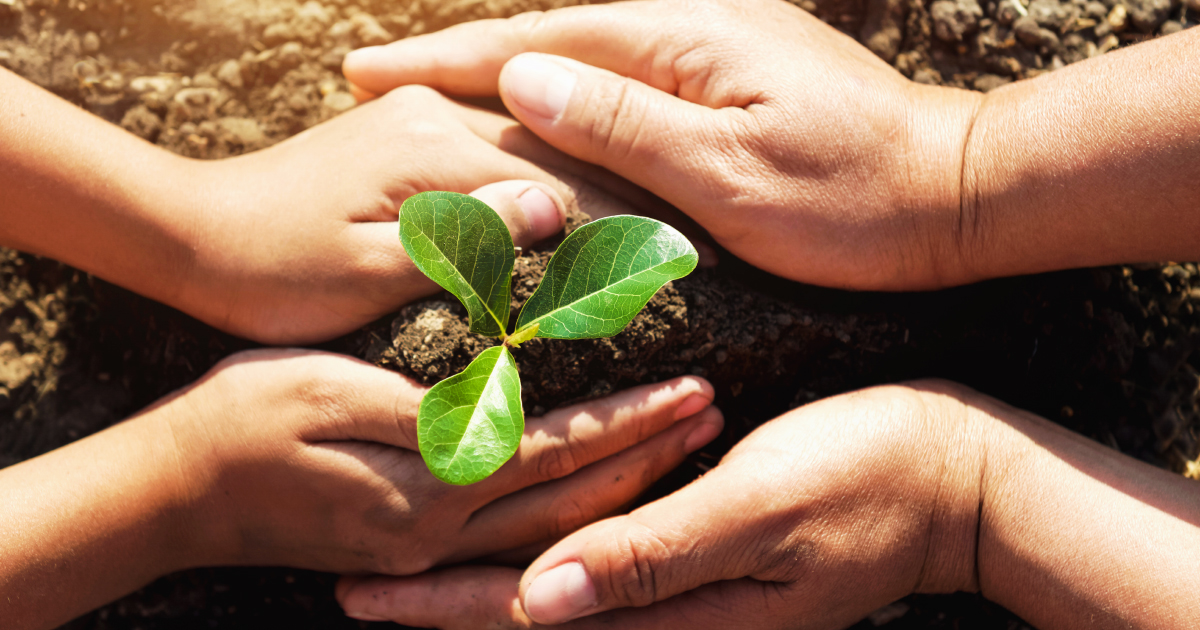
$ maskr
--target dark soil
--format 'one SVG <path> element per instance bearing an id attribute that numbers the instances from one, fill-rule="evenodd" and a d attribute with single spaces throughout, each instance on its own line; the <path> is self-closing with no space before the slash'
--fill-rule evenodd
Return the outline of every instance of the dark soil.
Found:
<path id="1" fill-rule="evenodd" d="M 579 342 L 536 340 L 518 350 L 528 412 L 536 414 L 563 403 L 682 374 L 700 374 L 713 381 L 728 420 L 725 435 L 655 487 L 650 497 L 669 492 L 715 464 L 721 453 L 755 426 L 796 405 L 862 386 L 933 375 L 964 382 L 1143 460 L 1181 472 L 1200 455 L 1200 275 L 1194 263 L 1104 268 L 1000 280 L 942 292 L 905 295 L 852 294 L 780 282 L 726 257 L 720 268 L 696 273 L 665 288 L 624 333 L 611 339 Z M 150 141 L 185 155 L 215 159 L 265 147 L 333 116 L 353 105 L 338 69 L 346 51 L 462 21 L 570 4 L 566 1 L 327 0 L 320 2 L 225 0 L 16 0 L 12 7 L 0 1 L 0 63 Z M 251 345 L 59 263 L 0 249 L 0 467 L 38 455 L 124 419 L 162 395 L 197 378 L 220 358 Z M 808 0 L 799 3 L 862 41 L 914 80 L 986 90 L 1191 24 L 1186 7 L 1170 0 L 1075 1 L 1036 0 L 1018 10 L 1013 1 Z M 332 597 L 333 576 L 303 570 L 238 568 L 194 570 L 175 574 L 65 626 L 72 629 L 347 628 L 369 625 L 345 619 Z M 431 382 L 456 372 L 492 341 L 468 334 L 461 306 L 443 294 L 327 345 Z M 911 597 L 875 613 L 855 628 L 1023 628 L 1023 622 L 979 597 L 963 595 Z M 514 307 L 532 291 L 549 254 L 535 250 L 518 260 Z"/>

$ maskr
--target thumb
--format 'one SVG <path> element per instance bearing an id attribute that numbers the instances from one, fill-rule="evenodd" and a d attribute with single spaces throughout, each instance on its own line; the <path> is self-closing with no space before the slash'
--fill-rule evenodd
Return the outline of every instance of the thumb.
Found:
<path id="1" fill-rule="evenodd" d="M 537 623 L 555 624 L 613 609 L 646 606 L 714 582 L 738 579 L 754 573 L 760 554 L 753 548 L 759 542 L 747 537 L 746 515 L 752 511 L 737 508 L 738 495 L 716 478 L 715 472 L 680 491 L 625 516 L 601 521 L 572 534 L 541 556 L 526 572 L 519 587 L 525 613 Z"/>
<path id="2" fill-rule="evenodd" d="M 468 194 L 494 209 L 501 217 L 509 228 L 515 247 L 526 247 L 557 234 L 562 230 L 565 223 L 565 204 L 560 195 L 549 186 L 538 182 L 523 180 L 509 180 L 486 185 Z"/>
<path id="3" fill-rule="evenodd" d="M 641 82 L 567 58 L 537 53 L 524 53 L 508 61 L 500 75 L 500 92 L 506 106 L 521 122 L 550 145 L 581 160 L 603 166 L 684 209 L 694 208 L 715 192 L 704 188 L 721 179 L 709 176 L 719 174 L 724 157 L 719 138 L 733 135 L 720 133 L 729 122 L 724 112 L 680 99 Z"/>

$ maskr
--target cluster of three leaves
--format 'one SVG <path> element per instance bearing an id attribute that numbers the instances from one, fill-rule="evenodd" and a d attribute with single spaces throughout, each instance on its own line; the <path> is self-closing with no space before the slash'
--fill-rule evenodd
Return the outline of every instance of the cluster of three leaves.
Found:
<path id="1" fill-rule="evenodd" d="M 421 271 L 463 302 L 469 314 L 471 332 L 502 339 L 505 344 L 483 351 L 464 371 L 436 384 L 422 400 L 418 418 L 419 449 L 431 472 L 442 481 L 458 485 L 474 483 L 492 474 L 515 453 L 524 430 L 519 374 L 509 347 L 533 338 L 582 339 L 612 336 L 622 331 L 666 282 L 688 275 L 696 267 L 698 255 L 688 240 L 668 225 L 640 216 L 613 216 L 589 223 L 572 232 L 553 254 L 542 281 L 521 310 L 513 332 L 508 334 L 511 281 L 516 252 L 507 227 L 496 212 L 474 197 L 450 192 L 426 192 L 411 197 L 401 206 L 400 239 L 410 258 Z"/>

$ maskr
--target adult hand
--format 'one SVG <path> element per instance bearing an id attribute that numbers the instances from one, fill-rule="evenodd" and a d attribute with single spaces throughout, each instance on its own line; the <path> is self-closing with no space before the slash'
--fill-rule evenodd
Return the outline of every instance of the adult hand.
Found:
<path id="1" fill-rule="evenodd" d="M 976 94 L 913 84 L 856 42 L 792 5 L 777 0 L 705 1 L 662 0 L 579 7 L 465 24 L 430 35 L 352 52 L 343 65 L 346 77 L 362 91 L 379 94 L 404 84 L 426 84 L 457 95 L 499 94 L 514 115 L 540 137 L 568 154 L 603 166 L 660 195 L 695 219 L 732 253 L 772 273 L 812 283 L 866 289 L 900 289 L 936 286 L 964 280 L 955 237 L 959 218 L 959 189 L 965 135 L 981 98 Z"/>
<path id="2" fill-rule="evenodd" d="M 299 350 L 262 350 L 233 355 L 196 383 L 129 421 L 47 455 L 0 471 L 0 595 L 8 628 L 51 627 L 168 572 L 198 565 L 280 565 L 352 573 L 414 574 L 434 566 L 553 540 L 621 506 L 721 431 L 722 415 L 709 405 L 714 393 L 704 380 L 688 377 L 642 387 L 530 419 L 517 455 L 488 480 L 466 487 L 446 485 L 429 474 L 416 448 L 416 415 L 424 389 L 402 376 L 347 357 Z"/>
<path id="3" fill-rule="evenodd" d="M 950 383 L 926 382 L 874 388 L 817 402 L 791 412 L 759 428 L 736 447 L 708 474 L 676 493 L 632 512 L 588 526 L 557 543 L 525 571 L 495 567 L 458 567 L 414 577 L 343 581 L 338 597 L 350 616 L 446 630 L 489 628 L 637 629 L 832 629 L 846 627 L 881 606 L 913 592 L 978 591 L 1041 628 L 1186 628 L 1192 626 L 1200 556 L 1200 492 L 1192 481 L 1136 461 L 1036 417 Z"/>
<path id="4" fill-rule="evenodd" d="M 364 92 L 379 93 L 400 85 L 421 83 L 455 94 L 500 94 L 513 115 L 552 146 L 629 178 L 689 214 L 731 252 L 762 268 L 792 279 L 835 287 L 892 290 L 937 288 L 991 277 L 1124 262 L 1195 259 L 1200 253 L 1200 214 L 1192 211 L 1200 202 L 1200 35 L 1195 29 L 1101 56 L 984 94 L 912 83 L 853 40 L 781 0 L 658 0 L 572 8 L 471 23 L 347 55 L 344 74 Z"/>

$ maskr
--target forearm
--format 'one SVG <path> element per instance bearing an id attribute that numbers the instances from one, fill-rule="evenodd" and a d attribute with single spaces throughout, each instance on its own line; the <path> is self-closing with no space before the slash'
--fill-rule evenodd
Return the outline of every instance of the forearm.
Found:
<path id="1" fill-rule="evenodd" d="M 1160 630 L 1194 628 L 1200 581 L 1200 483 L 1151 467 L 1031 415 L 1009 409 L 1002 413 L 989 449 L 983 478 L 977 562 L 981 593 L 1002 604 L 1040 628 L 1143 628 Z"/>
<path id="2" fill-rule="evenodd" d="M 1018 82 L 988 94 L 970 130 L 964 163 L 960 237 L 964 260 L 977 278 L 1115 263 L 1200 259 L 1200 76 L 1200 32 L 1194 30 L 1151 41 L 1082 62 L 1029 81 Z"/>
<path id="3" fill-rule="evenodd" d="M 0 192 L 0 245 L 55 258 L 151 297 L 168 302 L 180 286 L 179 278 L 188 270 L 191 256 L 186 237 L 195 218 L 177 210 L 187 203 L 196 205 L 195 192 L 188 187 L 189 161 L 148 144 L 110 124 L 79 109 L 7 71 L 0 68 Z"/>
<path id="4" fill-rule="evenodd" d="M 194 564 L 183 530 L 188 524 L 177 490 L 182 482 L 174 457 L 178 450 L 169 433 L 150 432 L 131 421 L 58 450 L 0 471 L 0 616 L 6 629 L 53 628 L 84 612 L 134 590 L 165 573 Z"/>

